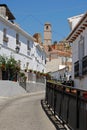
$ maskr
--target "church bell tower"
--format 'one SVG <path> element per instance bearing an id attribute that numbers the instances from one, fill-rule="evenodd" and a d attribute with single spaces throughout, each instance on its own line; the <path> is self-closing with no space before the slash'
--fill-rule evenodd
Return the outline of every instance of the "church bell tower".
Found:
<path id="1" fill-rule="evenodd" d="M 51 45 L 52 43 L 52 31 L 51 24 L 49 23 L 45 23 L 44 28 L 44 45 Z"/>

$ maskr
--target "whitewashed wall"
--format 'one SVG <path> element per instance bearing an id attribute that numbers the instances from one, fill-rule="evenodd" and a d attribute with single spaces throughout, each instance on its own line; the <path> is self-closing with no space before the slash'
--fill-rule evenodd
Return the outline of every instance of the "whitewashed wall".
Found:
<path id="1" fill-rule="evenodd" d="M 44 62 L 46 58 L 45 52 L 43 52 L 43 51 L 39 49 L 40 52 L 38 53 L 36 45 L 35 45 L 33 37 L 31 36 L 23 30 L 18 26 L 10 22 L 4 18 L 3 19 L 0 15 L 0 55 L 6 55 L 8 57 L 13 56 L 17 61 L 20 60 L 21 62 L 21 68 L 22 70 L 26 69 L 26 65 L 28 61 L 29 63 L 28 69 L 30 69 L 37 70 L 42 72 L 43 69 L 44 71 L 45 73 L 46 71 L 45 72 L 46 69 L 45 62 Z M 16 33 L 20 34 L 19 35 L 19 39 L 20 43 L 21 43 L 19 47 L 20 47 L 20 49 L 19 54 L 18 52 L 17 54 L 15 49 L 17 45 L 16 44 Z M 8 38 L 8 42 L 3 42 L 3 29 L 6 28 L 7 30 L 7 35 L 6 35 Z M 30 47 L 31 49 L 29 53 L 28 54 L 27 47 L 27 40 L 31 41 L 30 42 Z M 42 63 L 41 59 L 41 56 L 44 55 L 44 59 Z M 37 60 L 38 58 L 40 62 L 37 62 Z M 38 63 L 38 68 L 37 66 Z"/>
<path id="2" fill-rule="evenodd" d="M 74 86 L 82 89 L 87 89 L 87 75 L 84 75 L 84 77 L 80 79 L 81 78 L 77 78 L 77 80 L 74 76 L 74 64 L 77 60 L 78 62 L 78 43 L 80 39 L 80 36 L 82 35 L 84 38 L 84 56 L 87 56 L 87 27 L 76 40 L 74 42 L 72 45 L 72 54 L 73 52 L 72 57 L 73 55 L 72 64 L 73 62 L 72 67 L 72 77 L 74 81 L 75 85 L 74 83 Z"/>
<path id="3" fill-rule="evenodd" d="M 35 57 L 36 63 L 35 68 L 36 66 L 35 70 L 42 72 L 46 72 L 46 66 L 45 62 L 46 58 L 46 54 L 44 50 L 40 47 L 39 43 L 36 43 L 35 41 L 35 48 L 36 46 L 35 53 Z"/>

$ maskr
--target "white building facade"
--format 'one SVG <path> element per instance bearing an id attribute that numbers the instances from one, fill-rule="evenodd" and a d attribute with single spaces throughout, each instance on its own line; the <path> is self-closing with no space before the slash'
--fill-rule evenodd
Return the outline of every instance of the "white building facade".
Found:
<path id="1" fill-rule="evenodd" d="M 87 91 L 87 13 L 83 15 L 81 19 L 80 19 L 76 25 L 72 30 L 68 37 L 67 36 L 67 41 L 71 43 L 73 43 L 72 46 L 72 58 L 73 56 L 72 61 L 72 77 L 74 81 L 74 86 L 79 88 L 82 89 L 86 89 Z"/>
<path id="2" fill-rule="evenodd" d="M 33 55 L 33 63 L 32 61 L 33 70 L 39 71 L 45 73 L 46 71 L 46 54 L 44 49 L 43 46 L 42 47 L 39 43 L 35 42 L 34 43 L 34 51 L 32 55 Z"/>
<path id="3" fill-rule="evenodd" d="M 44 50 L 39 44 L 39 43 L 34 42 L 34 38 L 23 30 L 23 29 L 16 24 L 15 24 L 13 20 L 14 20 L 14 17 L 8 8 L 7 5 L 0 5 L 0 55 L 8 57 L 13 56 L 15 60 L 19 61 L 20 62 L 21 70 L 30 69 L 38 71 L 43 72 L 45 73 L 46 71 L 46 67 L 45 63 L 46 59 L 46 54 Z"/>

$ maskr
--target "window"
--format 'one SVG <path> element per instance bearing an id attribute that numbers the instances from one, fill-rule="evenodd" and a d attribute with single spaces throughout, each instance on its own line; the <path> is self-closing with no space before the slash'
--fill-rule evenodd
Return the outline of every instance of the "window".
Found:
<path id="1" fill-rule="evenodd" d="M 45 58 L 45 65 L 47 61 L 46 60 Z"/>
<path id="2" fill-rule="evenodd" d="M 7 29 L 5 27 L 3 30 L 3 40 L 4 42 L 8 42 L 8 37 L 6 36 L 7 32 Z"/>
<path id="3" fill-rule="evenodd" d="M 86 75 L 87 73 L 87 56 L 84 56 L 82 61 L 82 65 L 83 73 L 82 71 L 83 75 Z"/>
<path id="4" fill-rule="evenodd" d="M 51 61 L 51 57 L 52 58 L 50 53 L 49 56 L 49 61 Z"/>
<path id="5" fill-rule="evenodd" d="M 3 30 L 3 36 L 6 37 L 6 33 L 7 31 L 5 27 Z"/>
<path id="6" fill-rule="evenodd" d="M 19 39 L 19 35 L 20 34 L 16 33 L 16 49 L 15 47 L 16 53 L 19 53 L 20 49 L 21 42 L 20 44 Z"/>
<path id="7" fill-rule="evenodd" d="M 52 49 L 50 45 L 48 45 L 48 51 L 52 51 Z"/>
<path id="8" fill-rule="evenodd" d="M 19 45 L 20 45 L 19 39 L 19 35 L 20 34 L 16 33 L 16 44 Z"/>
<path id="9" fill-rule="evenodd" d="M 42 60 L 44 60 L 43 56 L 42 55 Z"/>
<path id="10" fill-rule="evenodd" d="M 31 50 L 30 47 L 30 41 L 28 39 L 27 44 L 27 50 Z"/>
<path id="11" fill-rule="evenodd" d="M 65 57 L 61 57 L 62 61 L 62 65 L 66 64 L 65 63 Z"/>
<path id="12" fill-rule="evenodd" d="M 42 71 L 44 74 L 44 69 Z"/>
<path id="13" fill-rule="evenodd" d="M 20 43 L 19 42 L 19 35 L 20 34 L 16 33 L 16 44 Z"/>
<path id="14" fill-rule="evenodd" d="M 26 62 L 26 68 L 28 71 L 29 63 L 29 62 Z"/>
<path id="15" fill-rule="evenodd" d="M 81 34 L 80 40 L 78 46 L 78 53 L 79 65 L 79 76 L 82 76 L 82 60 L 84 56 L 84 38 Z"/>
<path id="16" fill-rule="evenodd" d="M 74 63 L 74 76 L 75 78 L 79 77 L 79 61 L 78 61 Z"/>

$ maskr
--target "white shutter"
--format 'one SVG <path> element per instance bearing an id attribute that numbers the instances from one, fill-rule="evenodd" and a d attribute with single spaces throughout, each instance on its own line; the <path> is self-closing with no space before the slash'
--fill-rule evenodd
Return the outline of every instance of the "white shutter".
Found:
<path id="1" fill-rule="evenodd" d="M 82 60 L 84 56 L 84 37 L 82 36 L 81 35 L 80 40 L 78 44 L 78 52 L 79 64 L 79 75 L 82 76 Z"/>

